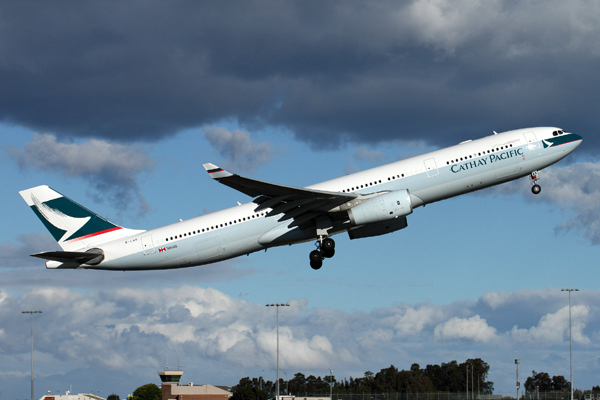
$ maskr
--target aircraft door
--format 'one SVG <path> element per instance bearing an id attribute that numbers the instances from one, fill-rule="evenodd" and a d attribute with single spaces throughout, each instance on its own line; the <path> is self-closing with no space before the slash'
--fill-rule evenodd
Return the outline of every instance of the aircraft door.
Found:
<path id="1" fill-rule="evenodd" d="M 424 162 L 428 177 L 434 177 L 440 174 L 439 173 L 439 172 L 434 158 L 432 158 L 424 161 Z"/>
<path id="2" fill-rule="evenodd" d="M 148 235 L 141 238 L 142 245 L 144 253 L 144 255 L 147 255 L 155 253 L 155 248 L 153 244 L 152 235 Z"/>
<path id="3" fill-rule="evenodd" d="M 530 131 L 523 134 L 528 145 L 529 150 L 535 150 L 535 149 L 539 148 L 539 142 L 536 137 L 535 133 L 532 131 Z"/>

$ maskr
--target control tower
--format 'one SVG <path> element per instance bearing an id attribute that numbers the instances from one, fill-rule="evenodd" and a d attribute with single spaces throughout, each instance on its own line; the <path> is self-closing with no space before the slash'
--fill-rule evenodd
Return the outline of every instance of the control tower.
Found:
<path id="1" fill-rule="evenodd" d="M 181 385 L 180 381 L 184 371 L 174 371 L 166 370 L 164 371 L 158 371 L 161 381 L 162 400 L 228 400 L 233 395 L 229 390 L 211 385 L 207 384 L 201 385 L 195 385 L 191 382 L 185 385 Z"/>
<path id="2" fill-rule="evenodd" d="M 158 371 L 162 384 L 174 384 L 178 385 L 183 374 L 183 371 L 174 371 L 167 370 L 163 371 Z"/>

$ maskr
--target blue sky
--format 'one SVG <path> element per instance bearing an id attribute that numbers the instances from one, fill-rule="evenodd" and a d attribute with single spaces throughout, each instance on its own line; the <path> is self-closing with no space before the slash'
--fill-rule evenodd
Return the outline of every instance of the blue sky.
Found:
<path id="1" fill-rule="evenodd" d="M 44 314 L 35 317 L 36 398 L 50 390 L 128 394 L 141 384 L 158 381 L 157 370 L 181 363 L 186 382 L 233 385 L 246 375 L 273 379 L 275 312 L 264 304 L 289 301 L 291 307 L 281 311 L 282 370 L 324 376 L 332 367 L 336 378 L 355 377 L 393 365 L 400 369 L 478 357 L 488 362 L 497 393 L 514 392 L 515 358 L 522 358 L 521 373 L 525 378 L 534 370 L 568 377 L 568 297 L 560 288 L 578 287 L 573 299 L 575 386 L 586 390 L 598 384 L 600 323 L 597 258 L 600 180 L 597 152 L 598 99 L 595 93 L 598 58 L 598 6 L 576 1 L 512 5 L 504 0 L 484 3 L 415 0 L 362 7 L 353 3 L 272 3 L 266 8 L 241 3 L 236 10 L 191 3 L 148 5 L 144 17 L 121 3 L 79 5 L 76 19 L 43 12 L 46 4 L 0 6 L 2 66 L 0 112 L 2 206 L 5 214 L 0 232 L 0 378 L 3 400 L 29 397 L 29 319 L 19 311 L 40 308 Z M 336 255 L 315 272 L 308 265 L 311 243 L 275 249 L 208 266 L 155 272 L 50 271 L 28 254 L 57 247 L 51 238 L 17 192 L 44 183 L 115 223 L 135 229 L 149 229 L 249 201 L 248 197 L 210 179 L 201 164 L 207 161 L 257 179 L 294 186 L 304 186 L 504 130 L 551 124 L 581 135 L 585 141 L 571 156 L 541 173 L 542 194 L 533 197 L 526 179 L 419 208 L 408 219 L 408 229 L 381 237 L 351 241 L 345 234 L 336 237 Z"/>

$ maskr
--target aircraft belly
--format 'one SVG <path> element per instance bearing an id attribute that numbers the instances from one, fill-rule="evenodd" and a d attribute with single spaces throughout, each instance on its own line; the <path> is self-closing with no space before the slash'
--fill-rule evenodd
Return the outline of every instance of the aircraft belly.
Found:
<path id="1" fill-rule="evenodd" d="M 258 243 L 264 246 L 269 247 L 293 243 L 296 243 L 311 240 L 315 235 L 314 231 L 310 230 L 301 231 L 298 227 L 288 228 L 288 223 L 286 222 L 272 229 L 264 234 L 258 239 Z"/>
<path id="2" fill-rule="evenodd" d="M 206 234 L 198 237 L 195 243 L 195 250 L 197 257 L 200 262 L 208 261 L 225 253 L 226 251 L 226 246 L 221 244 L 221 241 L 218 234 Z"/>

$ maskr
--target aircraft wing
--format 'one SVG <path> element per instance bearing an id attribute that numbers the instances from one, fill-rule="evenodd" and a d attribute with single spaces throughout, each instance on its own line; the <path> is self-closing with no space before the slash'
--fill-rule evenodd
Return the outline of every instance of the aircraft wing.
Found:
<path id="1" fill-rule="evenodd" d="M 284 214 L 278 221 L 293 220 L 289 227 L 298 226 L 328 212 L 334 208 L 359 197 L 357 194 L 324 191 L 280 185 L 252 179 L 230 173 L 211 163 L 202 164 L 211 177 L 221 183 L 252 197 L 257 197 L 252 201 L 258 205 L 254 211 L 259 211 L 269 208 L 273 209 L 266 216 Z"/>

